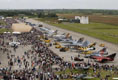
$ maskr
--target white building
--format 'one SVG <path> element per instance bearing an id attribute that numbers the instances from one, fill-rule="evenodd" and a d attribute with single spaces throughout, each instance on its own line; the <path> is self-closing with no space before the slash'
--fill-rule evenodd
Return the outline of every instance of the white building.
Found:
<path id="1" fill-rule="evenodd" d="M 78 16 L 75 16 L 75 20 L 79 19 L 81 24 L 89 24 L 89 20 L 88 16 L 80 16 L 82 17 Z"/>

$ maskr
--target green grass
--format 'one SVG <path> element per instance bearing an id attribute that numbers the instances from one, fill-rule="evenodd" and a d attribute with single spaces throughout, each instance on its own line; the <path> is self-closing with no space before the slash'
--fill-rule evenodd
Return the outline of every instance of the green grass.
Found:
<path id="1" fill-rule="evenodd" d="M 0 31 L 0 33 L 9 32 L 7 31 L 11 32 L 11 30 L 3 28 L 1 28 Z"/>
<path id="2" fill-rule="evenodd" d="M 63 23 L 57 24 L 59 23 L 54 22 L 54 18 L 53 20 L 49 19 L 39 19 L 42 21 L 57 27 L 65 29 L 76 32 L 90 36 L 100 39 L 106 41 L 116 44 L 118 44 L 118 26 L 114 25 L 105 24 L 101 23 L 94 23 L 86 24 L 72 23 Z"/>
<path id="3" fill-rule="evenodd" d="M 75 69 L 71 70 L 69 69 L 64 70 L 66 71 L 61 71 L 54 73 L 59 75 L 62 74 L 66 74 L 70 75 L 71 73 L 71 72 L 75 74 L 77 73 L 82 74 L 80 73 L 84 73 L 84 71 L 79 69 Z M 97 70 L 96 75 L 99 71 L 101 73 L 101 77 L 104 78 L 105 78 L 105 76 L 109 74 L 109 75 L 112 74 L 112 76 L 108 79 L 111 80 L 112 80 L 113 77 L 118 77 L 118 75 L 116 74 L 113 75 L 114 72 L 112 71 L 113 72 L 109 71 L 101 70 L 102 71 Z M 92 70 L 92 67 L 91 69 L 86 72 L 89 72 L 90 73 L 88 76 L 93 76 L 91 75 L 90 74 L 95 74 Z M 92 79 L 85 79 L 88 80 L 101 80 L 98 78 L 94 78 Z M 64 80 L 75 80 L 73 79 L 61 79 Z"/>
<path id="4" fill-rule="evenodd" d="M 112 43 L 118 44 L 118 26 L 109 25 L 105 24 L 97 23 L 84 24 L 70 23 L 64 23 L 66 24 L 62 23 L 61 24 L 49 23 L 52 25 L 65 29 L 70 30 L 76 32 L 77 32 L 88 35 L 89 36 L 90 36 L 104 40 Z"/>
<path id="5" fill-rule="evenodd" d="M 0 21 L 0 25 L 1 25 L 5 26 L 6 24 L 6 22 L 1 20 Z"/>

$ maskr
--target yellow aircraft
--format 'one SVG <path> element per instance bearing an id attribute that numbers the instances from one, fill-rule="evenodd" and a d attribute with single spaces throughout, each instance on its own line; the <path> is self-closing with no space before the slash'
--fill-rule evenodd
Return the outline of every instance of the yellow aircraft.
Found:
<path id="1" fill-rule="evenodd" d="M 82 51 L 83 54 L 91 54 L 93 52 L 90 50 L 95 50 L 95 47 L 96 43 L 94 43 L 90 44 L 90 45 L 86 47 L 82 47 L 76 48 L 81 51 Z"/>

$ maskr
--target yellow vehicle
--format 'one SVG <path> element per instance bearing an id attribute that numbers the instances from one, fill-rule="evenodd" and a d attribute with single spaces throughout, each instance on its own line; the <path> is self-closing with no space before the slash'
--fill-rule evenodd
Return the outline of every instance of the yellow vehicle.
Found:
<path id="1" fill-rule="evenodd" d="M 83 51 L 82 54 L 92 54 L 94 52 L 90 51 Z"/>
<path id="2" fill-rule="evenodd" d="M 45 43 L 50 43 L 52 41 L 50 40 L 45 40 L 44 39 Z"/>
<path id="3" fill-rule="evenodd" d="M 101 44 L 98 46 L 102 47 L 105 47 L 105 44 Z"/>
<path id="4" fill-rule="evenodd" d="M 70 49 L 66 47 L 62 47 L 60 50 L 61 52 L 65 52 L 69 50 Z"/>
<path id="5" fill-rule="evenodd" d="M 54 42 L 53 45 L 60 45 L 60 43 L 58 42 Z"/>
<path id="6" fill-rule="evenodd" d="M 46 38 L 42 35 L 41 37 L 40 35 L 40 39 L 42 39 Z"/>
<path id="7" fill-rule="evenodd" d="M 60 45 L 56 45 L 55 48 L 62 48 L 62 46 Z"/>

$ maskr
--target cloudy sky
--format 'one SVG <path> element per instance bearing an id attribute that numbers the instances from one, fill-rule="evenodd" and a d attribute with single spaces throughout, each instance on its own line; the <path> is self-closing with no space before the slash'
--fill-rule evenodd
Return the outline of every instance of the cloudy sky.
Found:
<path id="1" fill-rule="evenodd" d="M 0 9 L 64 9 L 62 8 L 67 9 L 118 9 L 118 0 L 0 0 Z"/>

